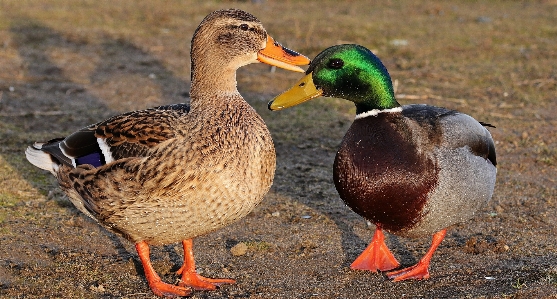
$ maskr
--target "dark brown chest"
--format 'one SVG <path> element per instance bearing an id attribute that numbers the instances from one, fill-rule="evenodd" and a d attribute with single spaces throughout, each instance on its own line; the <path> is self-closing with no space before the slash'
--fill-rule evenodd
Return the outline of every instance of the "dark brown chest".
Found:
<path id="1" fill-rule="evenodd" d="M 422 211 L 430 193 L 436 186 L 438 171 L 435 163 L 429 154 L 418 152 L 416 144 L 412 141 L 416 139 L 401 115 L 396 113 L 380 113 L 379 115 L 356 119 L 344 138 L 335 160 L 334 167 L 334 180 L 337 191 L 346 204 L 357 213 L 375 224 L 380 224 L 383 228 L 393 232 L 402 231 L 413 227 L 424 216 Z"/>

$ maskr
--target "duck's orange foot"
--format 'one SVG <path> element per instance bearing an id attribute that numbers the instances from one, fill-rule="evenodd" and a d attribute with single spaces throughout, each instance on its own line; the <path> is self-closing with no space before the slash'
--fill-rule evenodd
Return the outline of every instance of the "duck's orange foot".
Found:
<path id="1" fill-rule="evenodd" d="M 419 263 L 413 266 L 399 270 L 395 271 L 387 272 L 387 276 L 394 281 L 399 281 L 411 279 L 418 279 L 416 280 L 424 279 L 428 279 L 430 276 L 428 269 L 429 267 L 429 263 L 423 263 L 421 260 Z"/>
<path id="2" fill-rule="evenodd" d="M 189 296 L 192 294 L 192 290 L 189 287 L 179 286 L 168 284 L 161 281 L 149 281 L 149 285 L 153 293 L 158 296 L 170 298 L 176 298 Z"/>
<path id="3" fill-rule="evenodd" d="M 150 261 L 150 257 L 149 256 L 150 252 L 148 244 L 144 241 L 136 243 L 136 249 L 143 266 L 146 278 L 150 288 L 155 295 L 163 297 L 174 298 L 189 296 L 192 294 L 192 290 L 188 287 L 172 285 L 170 284 L 164 283 L 155 271 Z"/>
<path id="4" fill-rule="evenodd" d="M 371 242 L 365 250 L 361 254 L 351 265 L 351 269 L 360 270 L 366 270 L 374 272 L 381 271 L 386 271 L 397 268 L 400 264 L 389 250 L 384 241 L 384 235 L 379 227 L 378 227 Z"/>
<path id="5" fill-rule="evenodd" d="M 207 278 L 202 276 L 195 272 L 184 272 L 183 267 L 177 271 L 177 274 L 182 274 L 181 280 L 177 285 L 184 287 L 190 287 L 196 290 L 215 290 L 219 286 L 223 284 L 232 284 L 236 281 L 232 279 L 217 279 Z"/>
<path id="6" fill-rule="evenodd" d="M 183 246 L 184 250 L 184 263 L 180 269 L 177 272 L 178 275 L 182 275 L 181 281 L 179 283 L 180 286 L 186 287 L 190 287 L 196 290 L 215 290 L 219 285 L 224 284 L 232 284 L 236 281 L 232 279 L 216 279 L 206 278 L 198 274 L 195 269 L 195 263 L 193 255 L 193 243 L 191 239 L 187 239 L 182 241 Z"/>
<path id="7" fill-rule="evenodd" d="M 416 265 L 400 270 L 394 271 L 387 273 L 387 276 L 394 281 L 400 281 L 410 279 L 428 279 L 430 276 L 428 269 L 430 264 L 431 259 L 435 251 L 444 238 L 446 234 L 446 228 L 433 235 L 432 244 L 428 251 L 420 261 Z"/>
<path id="8" fill-rule="evenodd" d="M 378 248 L 368 248 L 375 244 L 370 244 L 362 254 L 350 265 L 351 269 L 358 270 L 366 270 L 374 272 L 381 271 L 386 271 L 391 270 L 396 268 L 400 265 L 396 259 L 385 245 Z"/>

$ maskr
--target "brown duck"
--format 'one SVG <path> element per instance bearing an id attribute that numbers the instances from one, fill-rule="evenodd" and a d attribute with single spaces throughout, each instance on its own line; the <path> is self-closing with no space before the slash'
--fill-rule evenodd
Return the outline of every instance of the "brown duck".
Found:
<path id="1" fill-rule="evenodd" d="M 212 290 L 219 284 L 235 282 L 231 279 L 209 279 L 196 274 L 192 248 L 192 238 L 212 232 L 245 216 L 260 202 L 271 186 L 275 170 L 275 152 L 271 136 L 263 120 L 237 91 L 236 71 L 239 67 L 258 61 L 295 71 L 304 71 L 295 65 L 309 65 L 309 59 L 274 42 L 257 18 L 241 10 L 230 9 L 213 12 L 202 21 L 193 36 L 191 54 L 192 69 L 191 86 L 191 104 L 176 104 L 122 114 L 82 129 L 64 138 L 34 144 L 26 150 L 27 159 L 36 166 L 49 171 L 56 176 L 61 187 L 79 210 L 108 228 L 134 242 L 150 287 L 156 295 L 172 297 L 191 295 L 191 289 Z M 150 262 L 149 245 L 169 244 L 182 241 L 184 249 L 184 263 L 178 272 L 182 281 L 176 286 L 162 282 Z"/>

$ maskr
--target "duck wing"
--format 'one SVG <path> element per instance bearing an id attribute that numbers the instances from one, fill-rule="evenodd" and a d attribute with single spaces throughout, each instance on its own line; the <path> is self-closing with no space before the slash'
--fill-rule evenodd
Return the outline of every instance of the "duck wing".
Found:
<path id="1" fill-rule="evenodd" d="M 145 188 L 144 181 L 136 176 L 143 158 L 153 154 L 151 149 L 164 142 L 174 143 L 181 134 L 177 129 L 183 121 L 183 117 L 189 113 L 189 104 L 176 104 L 125 113 L 82 129 L 65 138 L 55 139 L 43 144 L 36 144 L 26 150 L 28 161 L 55 174 L 61 187 L 69 196 L 73 204 L 81 211 L 92 218 L 110 226 L 109 218 L 125 210 L 133 204 L 146 200 L 146 196 L 140 192 Z"/>
<path id="2" fill-rule="evenodd" d="M 404 106 L 403 115 L 417 122 L 420 126 L 429 128 L 425 131 L 429 132 L 430 140 L 434 140 L 438 147 L 455 148 L 468 147 L 471 153 L 489 160 L 495 166 L 497 165 L 495 147 L 493 139 L 490 133 L 484 126 L 494 127 L 492 125 L 478 121 L 466 114 L 457 111 L 439 107 L 418 104 Z"/>
<path id="3" fill-rule="evenodd" d="M 160 143 L 175 137 L 177 133 L 174 128 L 179 119 L 189 112 L 189 104 L 174 104 L 143 110 L 130 112 L 118 115 L 93 125 L 84 128 L 64 138 L 54 139 L 43 144 L 35 145 L 36 148 L 49 154 L 60 163 L 72 167 L 87 164 L 97 167 L 122 159 L 132 157 L 144 157 L 152 147 Z"/>

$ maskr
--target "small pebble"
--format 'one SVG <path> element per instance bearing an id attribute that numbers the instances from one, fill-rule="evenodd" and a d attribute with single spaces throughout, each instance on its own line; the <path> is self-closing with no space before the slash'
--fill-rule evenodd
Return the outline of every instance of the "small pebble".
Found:
<path id="1" fill-rule="evenodd" d="M 280 216 L 280 212 L 276 211 L 278 212 L 273 212 L 271 215 L 274 217 L 279 217 Z"/>
<path id="2" fill-rule="evenodd" d="M 230 250 L 233 256 L 241 256 L 246 254 L 248 249 L 247 245 L 245 243 L 241 242 L 231 248 Z"/>
<path id="3" fill-rule="evenodd" d="M 106 291 L 103 285 L 101 284 L 97 285 L 99 286 L 92 285 L 90 286 L 90 290 L 94 292 L 101 293 L 105 292 Z"/>

